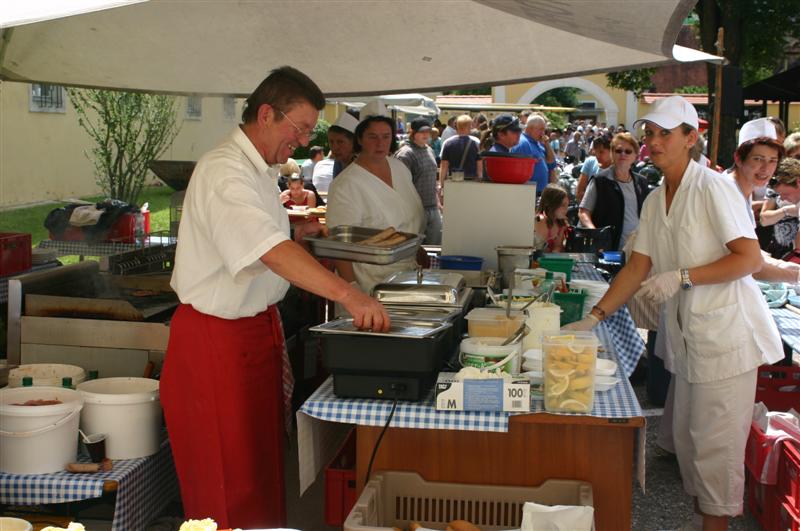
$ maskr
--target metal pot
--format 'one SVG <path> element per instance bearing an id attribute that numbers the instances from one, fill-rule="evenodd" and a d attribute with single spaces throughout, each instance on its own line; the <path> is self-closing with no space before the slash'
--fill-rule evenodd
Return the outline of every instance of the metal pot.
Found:
<path id="1" fill-rule="evenodd" d="M 537 252 L 534 247 L 522 246 L 498 246 L 496 249 L 498 257 L 498 267 L 501 275 L 502 287 L 508 289 L 512 278 L 516 269 L 529 269 L 534 258 Z"/>

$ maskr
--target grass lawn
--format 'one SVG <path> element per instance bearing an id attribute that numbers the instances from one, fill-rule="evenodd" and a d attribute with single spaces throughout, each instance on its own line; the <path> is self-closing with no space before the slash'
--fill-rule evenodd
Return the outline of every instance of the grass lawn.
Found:
<path id="1" fill-rule="evenodd" d="M 63 206 L 68 203 L 53 203 L 49 204 L 17 209 L 0 212 L 0 232 L 13 232 L 32 233 L 32 247 L 37 246 L 41 241 L 48 238 L 48 232 L 43 223 L 49 212 L 56 208 Z M 171 195 L 175 192 L 172 188 L 165 186 L 151 186 L 144 189 L 139 203 L 149 203 L 151 232 L 169 231 L 169 209 Z M 59 259 L 64 263 L 73 263 L 77 261 L 77 257 L 63 257 Z M 80 198 L 90 202 L 97 202 L 103 200 L 102 196 Z"/>

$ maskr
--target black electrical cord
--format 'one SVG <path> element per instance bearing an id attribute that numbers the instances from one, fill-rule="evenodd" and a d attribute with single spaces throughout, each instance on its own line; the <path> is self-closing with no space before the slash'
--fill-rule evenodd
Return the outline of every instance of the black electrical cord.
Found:
<path id="1" fill-rule="evenodd" d="M 382 431 L 381 431 L 373 449 L 372 454 L 370 458 L 367 470 L 364 485 L 368 483 L 371 476 L 371 472 L 374 460 L 383 437 L 385 433 L 388 428 L 396 409 L 398 401 L 396 395 L 393 400 L 392 407 L 386 422 L 383 427 Z"/>

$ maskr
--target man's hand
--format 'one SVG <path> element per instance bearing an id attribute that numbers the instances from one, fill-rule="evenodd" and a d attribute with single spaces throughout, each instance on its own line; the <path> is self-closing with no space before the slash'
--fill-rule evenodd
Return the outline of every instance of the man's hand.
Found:
<path id="1" fill-rule="evenodd" d="M 327 237 L 329 233 L 328 227 L 319 223 L 317 220 L 312 220 L 305 223 L 294 225 L 294 241 L 302 246 L 308 251 L 308 243 L 304 241 L 305 237 L 310 236 L 320 236 Z"/>
<path id="2" fill-rule="evenodd" d="M 679 291 L 681 282 L 681 276 L 679 271 L 670 271 L 655 275 L 641 283 L 641 287 L 636 294 L 642 296 L 646 299 L 655 304 L 661 304 L 669 299 Z"/>
<path id="3" fill-rule="evenodd" d="M 598 318 L 591 314 L 584 318 L 578 321 L 573 322 L 566 325 L 561 328 L 562 330 L 566 330 L 586 332 L 592 331 L 593 329 L 599 322 Z"/>
<path id="4" fill-rule="evenodd" d="M 339 301 L 353 318 L 353 323 L 357 328 L 370 330 L 378 332 L 387 332 L 391 324 L 389 316 L 382 304 L 358 290 L 357 288 L 351 286 L 345 297 Z"/>

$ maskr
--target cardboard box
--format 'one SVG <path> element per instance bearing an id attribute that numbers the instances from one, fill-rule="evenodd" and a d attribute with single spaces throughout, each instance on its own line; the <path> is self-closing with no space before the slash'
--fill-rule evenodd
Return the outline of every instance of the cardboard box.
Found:
<path id="1" fill-rule="evenodd" d="M 486 379 L 469 379 L 456 382 L 455 373 L 441 372 L 437 380 L 436 387 L 436 409 L 454 411 L 493 411 L 526 412 L 530 411 L 530 383 L 527 378 L 506 379 L 502 378 Z"/>

